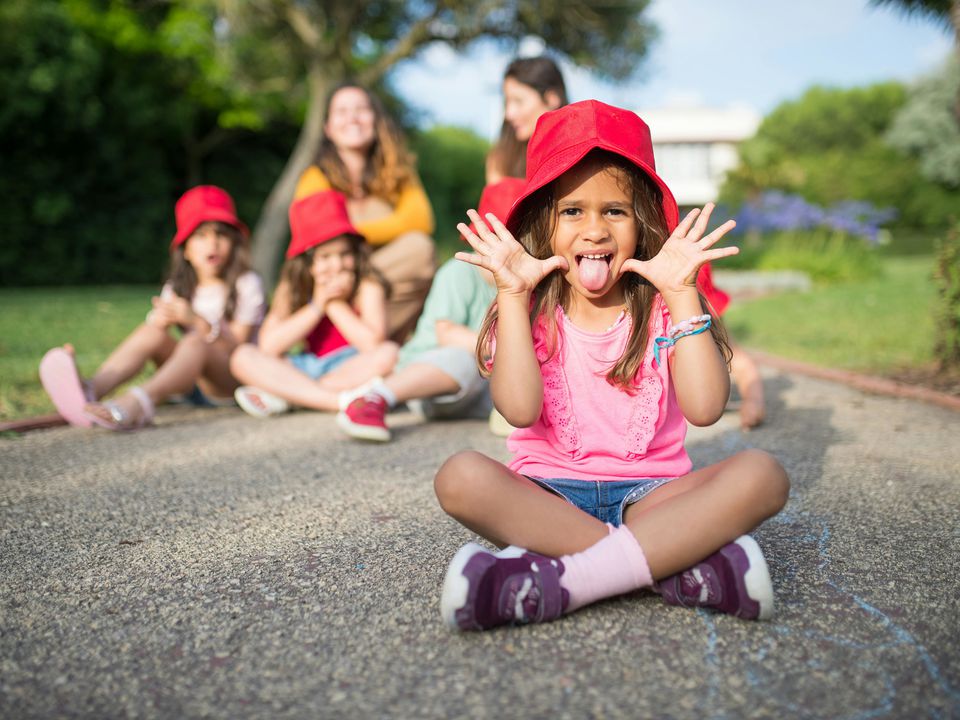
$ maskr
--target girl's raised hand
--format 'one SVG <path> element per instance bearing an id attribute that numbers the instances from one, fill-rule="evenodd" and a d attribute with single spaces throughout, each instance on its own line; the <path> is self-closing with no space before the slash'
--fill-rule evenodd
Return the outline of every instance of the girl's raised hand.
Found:
<path id="1" fill-rule="evenodd" d="M 679 292 L 696 285 L 697 273 L 702 264 L 737 254 L 740 249 L 734 246 L 711 249 L 711 247 L 736 225 L 735 221 L 729 220 L 709 234 L 704 235 L 715 204 L 709 203 L 702 210 L 696 209 L 690 212 L 678 226 L 664 244 L 658 254 L 649 260 L 628 259 L 621 267 L 621 275 L 625 272 L 634 272 L 642 276 L 664 294 Z"/>
<path id="2" fill-rule="evenodd" d="M 555 270 L 568 270 L 567 260 L 557 255 L 543 260 L 536 259 L 527 252 L 494 214 L 488 213 L 485 222 L 475 210 L 468 210 L 468 214 L 476 229 L 475 233 L 466 223 L 458 223 L 457 228 L 474 250 L 474 253 L 459 252 L 455 254 L 456 259 L 470 263 L 486 269 L 493 273 L 498 293 L 521 295 L 530 293 L 546 275 Z"/>

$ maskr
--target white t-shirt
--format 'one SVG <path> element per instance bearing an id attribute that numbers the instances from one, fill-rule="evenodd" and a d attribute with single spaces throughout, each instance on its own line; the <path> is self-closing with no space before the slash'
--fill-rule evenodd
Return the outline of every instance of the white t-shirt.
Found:
<path id="1" fill-rule="evenodd" d="M 237 294 L 236 303 L 232 321 L 251 326 L 256 330 L 263 321 L 266 310 L 266 299 L 263 284 L 259 275 L 251 270 L 236 279 Z M 212 326 L 217 326 L 223 320 L 228 291 L 226 284 L 219 283 L 215 285 L 197 286 L 191 304 L 193 311 Z M 162 287 L 161 294 L 162 299 L 170 299 L 176 296 L 169 282 Z"/>

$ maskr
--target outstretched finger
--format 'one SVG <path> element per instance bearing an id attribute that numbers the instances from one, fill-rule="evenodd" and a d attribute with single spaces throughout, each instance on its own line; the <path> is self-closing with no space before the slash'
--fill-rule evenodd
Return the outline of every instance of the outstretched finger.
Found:
<path id="1" fill-rule="evenodd" d="M 715 207 L 714 203 L 707 203 L 702 209 L 695 222 L 692 230 L 687 237 L 695 242 L 703 236 L 707 229 L 710 217 Z"/>
<path id="2" fill-rule="evenodd" d="M 487 243 L 475 233 L 471 227 L 465 223 L 462 222 L 457 224 L 457 229 L 472 248 L 479 252 L 490 249 Z"/>
<path id="3" fill-rule="evenodd" d="M 461 251 L 459 251 L 454 254 L 455 259 L 462 261 L 481 267 L 488 268 L 489 261 L 483 256 L 476 254 L 469 253 Z"/>
<path id="4" fill-rule="evenodd" d="M 710 262 L 738 254 L 739 252 L 739 247 L 735 246 L 728 246 L 726 247 L 716 248 L 708 251 L 703 254 L 706 259 L 705 262 Z"/>
<path id="5" fill-rule="evenodd" d="M 497 216 L 492 213 L 486 213 L 486 219 L 490 226 L 499 238 L 504 241 L 511 241 L 516 242 L 516 240 L 512 234 L 500 220 Z"/>
<path id="6" fill-rule="evenodd" d="M 621 266 L 619 272 L 621 277 L 628 272 L 632 272 L 638 274 L 643 275 L 643 271 L 646 261 L 641 261 L 634 258 L 631 258 L 624 261 Z"/>
<path id="7" fill-rule="evenodd" d="M 685 237 L 690 230 L 701 211 L 699 208 L 695 208 L 688 213 L 676 227 L 671 235 L 673 237 Z"/>
<path id="8" fill-rule="evenodd" d="M 732 219 L 727 221 L 706 236 L 700 239 L 699 243 L 701 247 L 708 248 L 713 245 L 736 226 L 736 222 Z"/>
<path id="9" fill-rule="evenodd" d="M 543 261 L 543 265 L 545 269 L 544 277 L 551 272 L 558 270 L 565 272 L 570 269 L 567 261 L 564 257 L 555 255 L 548 258 Z"/>
<path id="10" fill-rule="evenodd" d="M 466 212 L 471 220 L 475 229 L 476 234 L 481 237 L 484 241 L 490 244 L 494 244 L 498 242 L 498 238 L 496 234 L 481 217 L 476 210 L 471 209 Z"/>

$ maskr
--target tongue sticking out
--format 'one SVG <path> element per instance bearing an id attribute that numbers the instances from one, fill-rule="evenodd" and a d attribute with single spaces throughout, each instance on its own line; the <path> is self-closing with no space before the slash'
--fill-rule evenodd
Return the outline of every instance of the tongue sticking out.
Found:
<path id="1" fill-rule="evenodd" d="M 579 264 L 579 278 L 582 285 L 589 291 L 598 291 L 602 289 L 607 282 L 609 274 L 609 266 L 606 259 L 593 259 L 586 257 L 581 257 Z"/>

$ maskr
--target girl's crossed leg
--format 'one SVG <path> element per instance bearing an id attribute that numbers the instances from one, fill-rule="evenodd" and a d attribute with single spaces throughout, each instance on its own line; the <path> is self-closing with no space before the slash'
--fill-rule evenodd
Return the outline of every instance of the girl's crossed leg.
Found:
<path id="1" fill-rule="evenodd" d="M 465 547 L 451 565 L 444 591 L 447 621 L 464 629 L 516 621 L 545 620 L 606 597 L 664 581 L 664 599 L 673 604 L 702 604 L 746 617 L 766 614 L 772 606 L 772 597 L 746 609 L 731 596 L 736 591 L 745 592 L 742 578 L 723 577 L 730 562 L 762 564 L 762 575 L 769 581 L 762 556 L 751 539 L 737 539 L 780 510 L 786 501 L 789 485 L 785 472 L 774 457 L 752 449 L 658 487 L 625 511 L 623 527 L 616 530 L 485 456 L 472 452 L 457 454 L 440 468 L 435 483 L 438 498 L 446 511 L 469 528 L 498 545 L 512 544 L 531 550 L 522 559 L 489 561 L 478 546 Z M 449 588 L 463 584 L 456 574 L 468 575 L 477 567 L 501 576 L 496 586 L 532 579 L 543 595 L 548 595 L 551 587 L 563 588 L 564 600 L 545 610 L 542 602 L 532 604 L 518 617 L 516 611 L 523 603 L 513 603 L 511 608 L 482 606 L 492 599 L 468 596 L 462 604 L 460 597 L 450 598 Z M 544 569 L 546 560 L 560 571 L 553 581 Z M 508 592 L 491 601 L 495 604 L 512 595 Z M 536 568 L 533 579 L 523 568 Z M 696 579 L 696 588 L 685 587 Z"/>
<path id="2" fill-rule="evenodd" d="M 230 344 L 221 338 L 210 344 L 196 333 L 189 333 L 179 340 L 172 338 L 167 331 L 148 325 L 143 325 L 134 332 L 105 362 L 90 381 L 98 398 L 117 385 L 136 375 L 150 359 L 157 364 L 157 371 L 141 385 L 122 395 L 110 404 L 97 402 L 88 404 L 86 413 L 98 419 L 100 424 L 111 429 L 132 429 L 148 423 L 152 418 L 154 406 L 173 395 L 190 392 L 197 384 L 207 396 L 214 398 L 228 398 L 237 384 L 229 370 Z"/>

